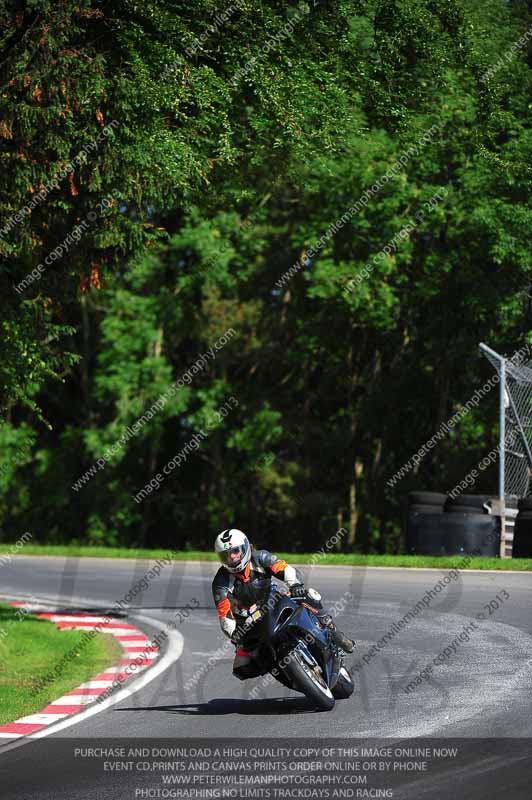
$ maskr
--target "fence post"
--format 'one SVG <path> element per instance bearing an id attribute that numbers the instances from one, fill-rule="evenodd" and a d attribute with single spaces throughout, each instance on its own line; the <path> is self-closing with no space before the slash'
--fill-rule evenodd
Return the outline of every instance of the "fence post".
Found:
<path id="1" fill-rule="evenodd" d="M 503 357 L 500 362 L 500 393 L 499 414 L 500 434 L 499 438 L 500 442 L 499 447 L 499 490 L 500 506 L 501 526 L 500 549 L 500 557 L 504 558 L 506 554 L 506 519 L 505 496 L 505 424 L 506 410 L 505 406 L 506 388 L 506 367 L 505 360 Z"/>

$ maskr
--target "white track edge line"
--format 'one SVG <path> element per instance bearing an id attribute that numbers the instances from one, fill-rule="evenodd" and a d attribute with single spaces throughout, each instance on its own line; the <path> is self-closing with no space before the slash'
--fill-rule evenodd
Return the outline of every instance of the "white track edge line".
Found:
<path id="1" fill-rule="evenodd" d="M 56 724 L 52 724 L 41 730 L 15 741 L 11 744 L 0 747 L 0 758 L 3 753 L 27 744 L 36 739 L 43 738 L 74 725 L 130 697 L 157 677 L 181 657 L 184 645 L 184 638 L 180 632 L 172 630 L 167 632 L 168 636 L 166 642 L 167 646 L 164 654 L 153 666 L 144 670 L 134 682 L 131 687 L 122 689 L 100 703 L 93 703 L 86 710 L 75 713 L 68 718 Z M 163 632 L 167 626 L 148 616 L 135 614 L 133 618 L 151 625 Z M 76 598 L 77 602 L 94 604 L 95 600 L 84 598 Z M 25 598 L 2 594 L 0 598 L 20 600 Z M 57 603 L 62 601 L 56 599 L 51 602 Z M 70 602 L 74 601 L 73 597 Z"/>
<path id="2" fill-rule="evenodd" d="M 461 569 L 449 567 L 424 567 L 386 566 L 355 564 L 322 564 L 309 562 L 300 564 L 295 559 L 292 564 L 299 567 L 309 567 L 322 569 L 335 568 L 351 568 L 375 570 L 395 570 L 416 572 L 423 571 L 440 571 L 452 569 L 456 569 L 460 572 L 483 573 L 488 574 L 492 573 L 513 574 L 531 574 L 532 570 L 516 569 Z M 62 555 L 26 555 L 21 553 L 12 556 L 12 558 L 30 559 L 31 558 L 54 559 L 79 558 L 95 560 L 121 562 L 122 564 L 136 560 L 137 561 L 155 562 L 156 558 L 144 557 L 135 558 L 117 557 Z M 210 564 L 216 566 L 217 562 L 213 560 L 209 561 L 194 559 L 174 559 L 171 563 Z M 460 559 L 464 556 L 455 556 Z"/>

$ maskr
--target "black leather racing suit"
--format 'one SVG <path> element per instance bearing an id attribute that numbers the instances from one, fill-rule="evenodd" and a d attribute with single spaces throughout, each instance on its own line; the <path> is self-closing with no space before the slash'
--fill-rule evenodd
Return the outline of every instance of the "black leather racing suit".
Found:
<path id="1" fill-rule="evenodd" d="M 250 562 L 241 573 L 231 573 L 222 566 L 216 574 L 212 584 L 213 597 L 219 616 L 222 629 L 227 636 L 231 636 L 235 629 L 240 612 L 247 607 L 241 597 L 245 592 L 246 585 L 257 579 L 262 579 L 266 576 L 274 576 L 282 580 L 290 586 L 304 583 L 304 579 L 300 571 L 265 549 L 257 550 L 252 549 Z M 262 674 L 260 665 L 256 663 L 245 649 L 237 644 L 233 668 L 233 674 L 242 680 Z M 323 609 L 321 602 L 313 603 L 320 613 Z"/>

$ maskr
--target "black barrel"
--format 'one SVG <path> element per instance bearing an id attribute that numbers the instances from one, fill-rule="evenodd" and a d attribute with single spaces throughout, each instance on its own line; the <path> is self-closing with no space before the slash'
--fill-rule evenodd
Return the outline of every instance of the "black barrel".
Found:
<path id="1" fill-rule="evenodd" d="M 408 554 L 441 556 L 460 555 L 475 555 L 489 557 L 499 557 L 501 522 L 500 517 L 483 513 L 421 514 L 412 513 L 408 515 L 406 550 Z"/>
<path id="2" fill-rule="evenodd" d="M 525 507 L 526 510 L 520 511 L 515 519 L 514 536 L 512 554 L 512 558 L 532 558 L 532 514 L 527 504 Z M 518 508 L 523 508 L 520 504 Z"/>

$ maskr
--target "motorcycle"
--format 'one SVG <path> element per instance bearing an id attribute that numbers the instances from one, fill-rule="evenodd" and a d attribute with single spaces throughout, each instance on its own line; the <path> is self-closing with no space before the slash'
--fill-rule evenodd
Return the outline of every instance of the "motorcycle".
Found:
<path id="1" fill-rule="evenodd" d="M 275 582 L 268 579 L 259 579 L 245 585 L 239 597 L 240 604 L 247 609 L 242 611 L 242 621 L 233 635 L 234 643 L 242 646 L 263 669 L 262 674 L 271 673 L 280 683 L 307 696 L 321 710 L 332 710 L 336 700 L 349 697 L 354 692 L 354 685 L 351 675 L 343 663 L 342 652 L 332 641 L 330 628 L 320 622 L 312 605 L 312 589 L 304 599 L 294 599 Z"/>

